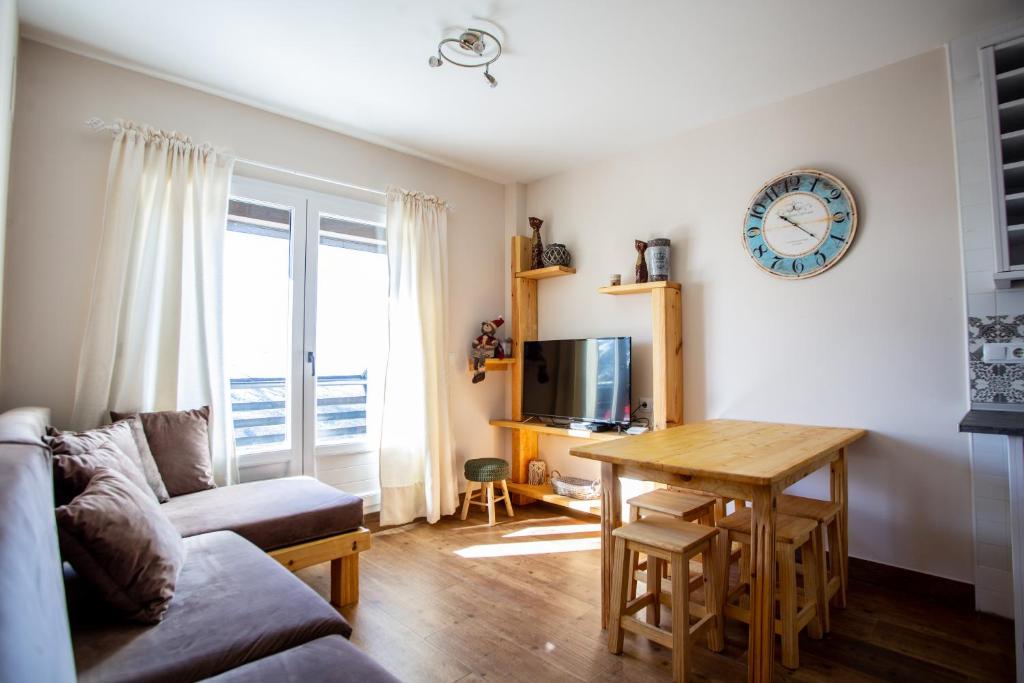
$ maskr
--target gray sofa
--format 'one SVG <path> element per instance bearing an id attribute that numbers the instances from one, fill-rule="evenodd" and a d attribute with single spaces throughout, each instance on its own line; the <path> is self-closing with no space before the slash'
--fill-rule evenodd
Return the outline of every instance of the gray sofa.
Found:
<path id="1" fill-rule="evenodd" d="M 218 504 L 212 495 L 194 507 L 178 501 L 168 515 L 185 536 L 187 555 L 170 608 L 158 625 L 141 625 L 124 620 L 104 605 L 60 558 L 55 524 L 50 451 L 42 439 L 48 416 L 46 410 L 26 408 L 0 414 L 0 554 L 4 565 L 0 573 L 0 681 L 192 681 L 206 679 L 237 681 L 391 681 L 397 680 L 346 640 L 352 628 L 335 609 L 259 547 L 232 530 L 216 529 L 209 523 Z M 305 541 L 304 532 L 324 528 L 324 521 L 302 525 L 292 519 L 301 512 L 294 500 L 271 506 L 269 515 L 240 512 L 239 493 L 228 488 L 223 500 L 232 499 L 233 514 L 226 519 L 228 527 L 255 538 L 264 547 Z M 353 522 L 334 515 L 329 532 Z M 257 488 L 254 500 L 265 500 L 270 494 L 267 485 Z M 309 512 L 332 504 L 314 496 Z M 207 509 L 206 524 L 200 524 L 193 509 Z M 309 490 L 328 496 L 309 482 L 301 482 Z M 276 532 L 284 527 L 291 535 Z"/>

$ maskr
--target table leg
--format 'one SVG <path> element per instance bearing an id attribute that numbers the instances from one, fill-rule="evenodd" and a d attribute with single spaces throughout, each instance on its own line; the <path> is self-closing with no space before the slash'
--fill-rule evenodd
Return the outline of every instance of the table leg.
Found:
<path id="1" fill-rule="evenodd" d="M 601 467 L 602 496 L 601 511 L 601 544 L 602 564 L 601 587 L 601 612 L 602 626 L 607 628 L 610 608 L 611 585 L 613 564 L 614 544 L 613 530 L 621 525 L 621 511 L 622 503 L 620 473 L 620 468 L 610 463 L 602 462 Z M 647 572 L 652 570 L 649 561 Z"/>
<path id="2" fill-rule="evenodd" d="M 752 501 L 751 540 L 751 581 L 748 668 L 748 682 L 753 683 L 769 683 L 772 679 L 774 660 L 774 630 L 775 556 L 776 496 L 770 487 L 754 489 Z"/>
<path id="3" fill-rule="evenodd" d="M 840 542 L 839 555 L 835 564 L 839 569 L 843 585 L 847 585 L 849 536 L 848 531 L 848 482 L 846 462 L 846 449 L 842 447 L 839 451 L 837 459 L 831 463 L 830 489 L 832 501 L 840 504 L 840 510 L 838 523 L 840 531 Z M 837 595 L 836 604 L 841 607 L 845 607 L 845 597 L 840 591 Z"/>

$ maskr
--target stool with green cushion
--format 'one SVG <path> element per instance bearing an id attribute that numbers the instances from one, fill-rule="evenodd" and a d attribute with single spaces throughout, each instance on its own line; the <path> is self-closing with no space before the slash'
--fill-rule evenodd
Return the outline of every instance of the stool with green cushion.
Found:
<path id="1" fill-rule="evenodd" d="M 495 525 L 495 502 L 504 500 L 507 513 L 512 518 L 514 515 L 506 480 L 510 477 L 510 467 L 507 461 L 499 458 L 480 458 L 466 461 L 464 470 L 467 481 L 467 486 L 462 509 L 461 520 L 467 519 L 470 505 L 477 505 L 487 508 L 489 525 Z M 500 482 L 503 493 L 501 497 L 495 498 L 495 482 Z M 478 500 L 472 500 L 474 492 L 478 492 L 479 496 Z"/>

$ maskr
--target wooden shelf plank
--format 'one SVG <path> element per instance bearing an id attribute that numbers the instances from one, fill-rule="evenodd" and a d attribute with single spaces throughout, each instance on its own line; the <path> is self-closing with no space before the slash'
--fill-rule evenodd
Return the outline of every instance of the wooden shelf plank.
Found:
<path id="1" fill-rule="evenodd" d="M 600 499 L 590 500 L 581 500 L 559 495 L 554 492 L 550 484 L 536 485 L 520 484 L 509 482 L 508 487 L 510 492 L 528 497 L 536 500 L 561 506 L 582 512 L 600 516 L 601 512 Z"/>
<path id="2" fill-rule="evenodd" d="M 508 358 L 500 359 L 492 358 L 485 360 L 485 370 L 494 372 L 499 371 L 507 371 L 514 363 L 514 358 Z M 473 369 L 472 358 L 467 361 L 468 370 L 472 371 Z"/>
<path id="3" fill-rule="evenodd" d="M 515 274 L 517 278 L 537 280 L 575 274 L 577 269 L 564 266 L 552 266 L 543 268 L 521 271 Z"/>
<path id="4" fill-rule="evenodd" d="M 599 293 L 615 295 L 622 295 L 646 293 L 658 289 L 681 289 L 681 283 L 670 281 L 657 281 L 655 282 L 641 283 L 612 286 L 608 286 L 599 288 Z"/>
<path id="5" fill-rule="evenodd" d="M 493 426 L 521 430 L 543 434 L 589 440 L 611 440 L 621 438 L 626 435 L 618 432 L 592 432 L 584 430 L 576 430 L 548 425 L 537 422 L 522 422 L 511 420 L 497 420 L 490 420 L 489 424 Z"/>

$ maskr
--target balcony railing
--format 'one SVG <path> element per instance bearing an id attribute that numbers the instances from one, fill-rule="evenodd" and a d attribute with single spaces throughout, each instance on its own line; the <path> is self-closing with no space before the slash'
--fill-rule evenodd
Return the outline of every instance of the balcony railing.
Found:
<path id="1" fill-rule="evenodd" d="M 247 451 L 273 450 L 275 444 L 284 447 L 287 437 L 287 386 L 285 378 L 238 378 L 230 380 L 234 433 L 236 448 Z M 366 435 L 367 371 L 354 375 L 327 375 L 317 377 L 316 398 L 317 445 L 349 441 Z"/>

